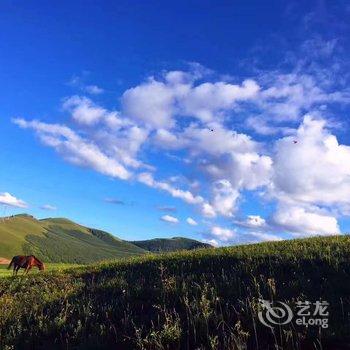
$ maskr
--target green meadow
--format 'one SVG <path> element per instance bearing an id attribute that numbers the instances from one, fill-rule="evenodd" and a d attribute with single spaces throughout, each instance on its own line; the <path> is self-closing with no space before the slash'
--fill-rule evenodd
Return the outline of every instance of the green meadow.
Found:
<path id="1" fill-rule="evenodd" d="M 57 270 L 52 265 L 45 273 L 31 273 L 27 276 L 0 278 L 0 349 L 24 348 L 35 349 L 59 348 L 70 349 L 225 349 L 301 349 L 346 349 L 350 341 L 350 236 L 333 236 L 221 248 L 146 255 L 72 268 Z M 329 327 L 313 326 L 306 327 L 290 323 L 273 328 L 267 327 L 259 321 L 258 315 L 262 310 L 260 299 L 282 301 L 295 311 L 296 302 L 324 300 L 329 303 Z"/>
<path id="2" fill-rule="evenodd" d="M 0 257 L 10 259 L 16 255 L 34 255 L 38 258 L 46 263 L 58 263 L 85 264 L 91 262 L 109 259 L 123 258 L 131 256 L 145 254 L 145 250 L 103 231 L 86 227 L 64 218 L 49 218 L 39 220 L 29 215 L 22 214 L 0 219 Z"/>
<path id="3" fill-rule="evenodd" d="M 82 266 L 77 264 L 57 263 L 46 263 L 45 266 L 47 272 L 52 272 L 54 271 L 59 272 L 67 269 Z M 0 265 L 0 277 L 5 277 L 12 276 L 13 272 L 12 267 L 9 271 L 7 268 L 8 265 Z M 39 273 L 39 271 L 37 267 L 33 267 L 29 273 L 34 274 Z M 18 276 L 20 276 L 24 273 L 24 269 L 20 269 L 19 273 L 18 271 Z"/>

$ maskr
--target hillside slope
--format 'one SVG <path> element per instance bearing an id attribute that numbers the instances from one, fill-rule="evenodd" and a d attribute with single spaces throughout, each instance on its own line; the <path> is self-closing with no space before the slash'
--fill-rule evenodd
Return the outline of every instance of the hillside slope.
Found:
<path id="1" fill-rule="evenodd" d="M 147 250 L 151 252 L 168 252 L 180 250 L 191 250 L 201 248 L 207 248 L 212 247 L 211 245 L 206 243 L 200 242 L 196 240 L 182 237 L 174 237 L 169 239 L 161 238 L 152 239 L 148 240 L 136 241 L 129 242 L 143 249 Z"/>
<path id="2" fill-rule="evenodd" d="M 60 273 L 40 273 L 23 278 L 0 278 L 0 335 L 0 348 L 29 348 L 34 349 L 57 348 L 102 349 L 235 349 L 348 349 L 350 342 L 350 293 L 349 236 L 334 236 L 213 249 L 201 249 L 192 251 L 161 254 L 148 254 L 141 257 L 81 267 Z M 288 323 L 281 323 L 272 330 L 261 323 L 258 314 L 263 311 L 260 299 L 282 301 L 292 309 L 295 316 L 298 309 L 297 301 L 314 303 L 321 300 L 329 303 L 327 319 L 329 327 L 322 327 L 311 324 L 307 327 L 295 324 L 294 319 Z M 312 304 L 310 311 L 314 311 L 316 305 Z"/>
<path id="3" fill-rule="evenodd" d="M 143 254 L 144 250 L 130 243 L 118 239 L 106 232 L 85 227 L 66 219 L 57 218 L 53 218 L 38 220 L 31 216 L 23 214 L 14 216 L 0 222 L 0 257 L 6 258 L 10 258 L 15 255 L 26 254 L 24 255 L 35 254 L 38 258 L 48 262 L 86 263 L 108 259 L 112 259 Z"/>

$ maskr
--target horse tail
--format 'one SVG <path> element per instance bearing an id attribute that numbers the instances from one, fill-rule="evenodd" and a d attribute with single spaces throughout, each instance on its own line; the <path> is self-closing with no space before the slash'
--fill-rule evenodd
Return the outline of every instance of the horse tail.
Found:
<path id="1" fill-rule="evenodd" d="M 8 267 L 7 268 L 7 269 L 11 269 L 11 268 L 14 263 L 14 261 L 15 257 L 13 257 Z"/>

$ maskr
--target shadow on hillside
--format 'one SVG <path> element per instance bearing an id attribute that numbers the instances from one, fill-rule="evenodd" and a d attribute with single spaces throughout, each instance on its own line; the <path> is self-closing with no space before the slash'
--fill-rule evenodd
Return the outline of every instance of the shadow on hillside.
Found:
<path id="1" fill-rule="evenodd" d="M 24 253 L 28 255 L 33 254 L 44 261 L 49 261 L 69 263 L 82 263 L 84 264 L 109 259 L 113 259 L 135 255 L 137 254 L 120 245 L 119 247 L 114 246 L 92 234 L 88 234 L 75 230 L 64 229 L 57 225 L 50 225 L 43 237 L 29 234 L 26 237 L 26 242 L 23 246 Z"/>
<path id="2" fill-rule="evenodd" d="M 64 282 L 59 282 L 61 277 L 57 276 L 57 281 L 41 275 L 42 280 L 31 278 L 40 284 L 36 286 L 39 294 L 35 309 L 33 305 L 24 307 L 28 311 L 19 318 L 9 318 L 1 333 L 9 343 L 39 349 L 58 347 L 104 349 L 110 348 L 131 349 L 192 349 L 196 348 L 239 349 L 268 349 L 275 345 L 285 349 L 319 349 L 322 342 L 322 349 L 348 349 L 349 338 L 350 284 L 345 282 L 350 278 L 349 263 L 339 260 L 335 266 L 324 260 L 298 260 L 273 257 L 254 259 L 239 259 L 228 256 L 215 256 L 208 259 L 171 258 L 155 259 L 130 265 L 110 266 L 103 269 L 77 274 L 64 275 Z M 301 327 L 291 324 L 271 329 L 262 325 L 258 320 L 259 298 L 284 301 L 291 305 L 298 299 L 313 302 L 322 298 L 330 303 L 329 329 L 314 327 Z M 45 302 L 53 293 L 57 293 L 55 300 Z M 22 331 L 16 330 L 19 322 Z"/>

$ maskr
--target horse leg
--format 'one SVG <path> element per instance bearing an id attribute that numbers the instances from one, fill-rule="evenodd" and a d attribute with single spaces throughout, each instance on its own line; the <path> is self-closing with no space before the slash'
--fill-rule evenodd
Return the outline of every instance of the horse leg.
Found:
<path id="1" fill-rule="evenodd" d="M 18 272 L 20 268 L 20 266 L 18 266 L 17 265 L 15 274 L 17 277 Z"/>
<path id="2" fill-rule="evenodd" d="M 28 265 L 25 270 L 25 274 L 29 274 L 28 273 L 32 266 Z"/>

